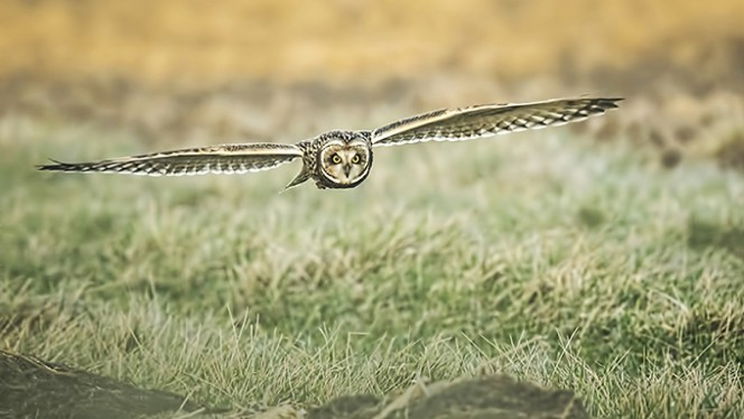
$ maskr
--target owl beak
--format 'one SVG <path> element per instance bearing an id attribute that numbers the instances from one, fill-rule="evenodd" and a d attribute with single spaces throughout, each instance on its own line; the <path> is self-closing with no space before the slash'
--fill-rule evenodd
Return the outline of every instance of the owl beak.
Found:
<path id="1" fill-rule="evenodd" d="M 344 174 L 345 174 L 348 179 L 348 177 L 351 171 L 351 165 L 349 164 L 344 164 L 343 167 Z"/>

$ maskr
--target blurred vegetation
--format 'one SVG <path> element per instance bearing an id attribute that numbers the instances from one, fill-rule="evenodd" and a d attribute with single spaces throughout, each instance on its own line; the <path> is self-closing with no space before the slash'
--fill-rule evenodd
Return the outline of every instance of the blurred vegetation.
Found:
<path id="1" fill-rule="evenodd" d="M 340 79 L 358 82 L 396 77 L 410 78 L 453 72 L 517 80 L 561 74 L 568 78 L 582 78 L 589 74 L 624 73 L 643 65 L 646 73 L 657 73 L 672 68 L 685 69 L 708 82 L 720 82 L 722 76 L 742 78 L 740 69 L 744 63 L 744 3 L 738 0 L 664 0 L 651 2 L 643 0 L 574 0 L 567 2 L 498 0 L 470 0 L 453 2 L 448 0 L 380 1 L 328 0 L 309 3 L 301 0 L 270 1 L 144 0 L 119 1 L 111 0 L 6 0 L 0 10 L 3 35 L 0 39 L 0 74 L 29 73 L 73 77 L 105 74 L 152 81 L 188 80 L 200 83 L 251 78 L 277 80 Z"/>

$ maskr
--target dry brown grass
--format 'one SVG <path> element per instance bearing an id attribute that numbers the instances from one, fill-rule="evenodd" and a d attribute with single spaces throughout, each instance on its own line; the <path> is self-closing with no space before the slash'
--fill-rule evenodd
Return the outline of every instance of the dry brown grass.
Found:
<path id="1" fill-rule="evenodd" d="M 744 14 L 744 2 L 737 0 L 698 1 L 574 0 L 570 2 L 536 1 L 531 2 L 475 0 L 460 1 L 434 0 L 363 2 L 340 0 L 309 3 L 299 0 L 276 2 L 223 0 L 218 5 L 206 0 L 112 1 L 33 1 L 7 0 L 0 11 L 3 35 L 0 39 L 0 75 L 27 71 L 59 75 L 120 74 L 148 80 L 169 80 L 175 78 L 203 81 L 258 77 L 285 80 L 324 78 L 357 80 L 420 76 L 451 71 L 490 77 L 494 75 L 519 78 L 560 72 L 578 74 L 600 68 L 624 69 L 639 60 L 658 59 L 658 66 L 679 65 L 703 72 L 729 71 L 739 52 L 726 50 L 722 41 L 744 36 L 741 18 Z"/>

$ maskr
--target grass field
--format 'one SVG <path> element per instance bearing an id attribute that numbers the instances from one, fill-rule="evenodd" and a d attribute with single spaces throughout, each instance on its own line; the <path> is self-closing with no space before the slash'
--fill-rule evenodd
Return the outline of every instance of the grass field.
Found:
<path id="1" fill-rule="evenodd" d="M 382 395 L 408 386 L 416 378 L 444 379 L 499 371 L 548 386 L 576 391 L 594 417 L 744 417 L 744 179 L 705 161 L 690 161 L 667 171 L 643 150 L 624 146 L 622 141 L 599 145 L 561 128 L 468 143 L 419 145 L 379 150 L 371 176 L 358 190 L 320 192 L 309 185 L 277 194 L 298 168 L 293 166 L 243 177 L 152 178 L 37 173 L 32 166 L 50 157 L 76 161 L 151 150 L 128 132 L 5 116 L 0 128 L 0 346 L 139 384 L 190 395 L 198 402 L 240 410 L 286 403 L 305 408 L 349 392 Z"/>

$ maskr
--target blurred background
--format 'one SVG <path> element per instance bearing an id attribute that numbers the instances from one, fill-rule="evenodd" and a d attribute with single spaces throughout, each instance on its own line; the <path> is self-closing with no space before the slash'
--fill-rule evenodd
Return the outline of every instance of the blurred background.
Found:
<path id="1" fill-rule="evenodd" d="M 378 1 L 331 0 L 309 3 L 298 0 L 275 1 L 139 0 L 5 0 L 0 10 L 0 113 L 50 118 L 130 131 L 144 142 L 196 143 L 239 139 L 294 140 L 331 128 L 368 128 L 416 112 L 447 106 L 541 99 L 566 95 L 619 95 L 629 97 L 621 113 L 577 127 L 600 139 L 621 138 L 646 144 L 658 149 L 662 163 L 672 167 L 688 156 L 713 157 L 726 166 L 744 167 L 742 99 L 744 92 L 744 2 L 737 0 L 666 0 L 651 2 L 640 0 L 573 0 L 568 2 L 497 0 L 450 0 Z"/>

